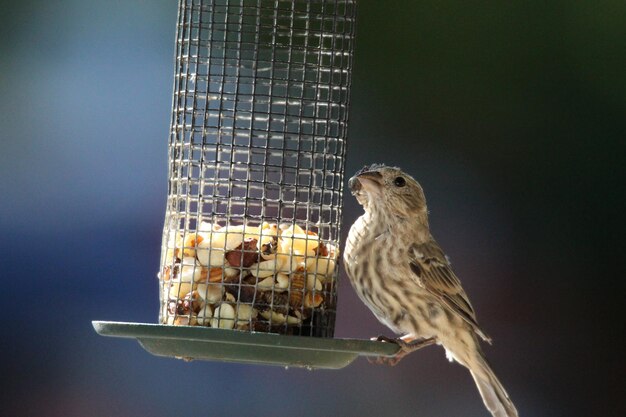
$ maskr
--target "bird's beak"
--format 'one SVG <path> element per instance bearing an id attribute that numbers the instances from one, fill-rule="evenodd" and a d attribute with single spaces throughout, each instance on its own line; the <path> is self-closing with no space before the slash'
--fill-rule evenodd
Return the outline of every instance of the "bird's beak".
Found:
<path id="1" fill-rule="evenodd" d="M 350 179 L 348 183 L 350 188 L 353 193 L 357 193 L 362 190 L 369 192 L 376 193 L 380 188 L 383 179 L 382 174 L 376 171 L 366 171 L 357 174 Z"/>

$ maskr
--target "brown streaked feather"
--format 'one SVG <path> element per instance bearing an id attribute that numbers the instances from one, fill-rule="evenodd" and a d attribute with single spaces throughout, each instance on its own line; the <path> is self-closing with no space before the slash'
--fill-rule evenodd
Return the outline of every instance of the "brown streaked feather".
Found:
<path id="1" fill-rule="evenodd" d="M 411 260 L 411 268 L 414 278 L 420 286 L 439 299 L 443 306 L 459 316 L 472 327 L 475 332 L 484 340 L 491 343 L 491 339 L 480 329 L 473 309 L 459 279 L 454 273 L 444 253 L 437 243 L 432 238 L 423 244 L 414 244 L 409 252 Z"/>

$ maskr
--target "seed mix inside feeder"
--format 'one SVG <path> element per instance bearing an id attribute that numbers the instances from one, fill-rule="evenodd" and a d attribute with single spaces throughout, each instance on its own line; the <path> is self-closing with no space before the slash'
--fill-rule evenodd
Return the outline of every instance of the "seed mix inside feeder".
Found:
<path id="1" fill-rule="evenodd" d="M 136 338 L 144 348 L 154 354 L 175 357 L 324 368 L 342 368 L 361 355 L 394 355 L 397 345 L 360 340 L 334 338 L 342 196 L 356 8 L 356 0 L 236 0 L 179 0 L 176 46 L 176 67 L 169 148 L 169 187 L 158 279 L 160 299 L 159 324 L 94 322 L 94 326 L 101 335 Z"/>

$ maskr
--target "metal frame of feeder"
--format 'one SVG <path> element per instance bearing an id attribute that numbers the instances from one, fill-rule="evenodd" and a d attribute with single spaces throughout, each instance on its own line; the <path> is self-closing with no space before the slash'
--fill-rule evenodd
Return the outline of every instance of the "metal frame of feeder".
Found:
<path id="1" fill-rule="evenodd" d="M 154 354 L 175 357 L 324 368 L 341 368 L 361 354 L 391 356 L 399 349 L 395 344 L 334 338 L 337 267 L 321 287 L 305 288 L 278 288 L 275 281 L 269 290 L 259 287 L 260 265 L 266 257 L 288 255 L 290 269 L 272 272 L 293 277 L 300 271 L 293 268 L 295 233 L 288 254 L 281 253 L 281 233 L 300 227 L 306 234 L 303 268 L 308 268 L 309 235 L 317 236 L 315 258 L 324 244 L 337 247 L 340 235 L 342 194 L 356 6 L 356 0 L 179 0 L 174 87 L 169 154 L 169 190 L 161 259 L 159 324 L 94 322 L 95 330 L 102 335 L 136 338 L 145 349 Z M 209 306 L 207 294 L 193 294 L 197 278 L 219 287 L 223 298 Z M 291 301 L 296 290 L 306 296 L 319 292 L 322 301 L 318 309 Z M 243 227 L 239 247 L 227 246 L 233 225 Z M 271 243 L 263 237 L 267 224 L 281 225 Z M 239 317 L 242 304 L 250 305 L 245 311 L 262 311 L 263 315 Z M 211 263 L 215 253 L 223 253 L 221 271 Z M 196 305 L 213 315 L 210 322 L 202 321 Z M 246 247 L 247 227 L 257 233 Z M 212 244 L 218 239 L 225 240 L 222 248 Z M 228 276 L 227 270 L 239 269 L 238 275 Z M 231 318 L 221 314 L 232 309 L 235 313 Z M 302 272 L 317 277 L 318 270 Z M 175 279 L 180 282 L 172 296 Z M 200 323 L 213 327 L 189 326 Z M 280 300 L 290 300 L 283 307 Z"/>

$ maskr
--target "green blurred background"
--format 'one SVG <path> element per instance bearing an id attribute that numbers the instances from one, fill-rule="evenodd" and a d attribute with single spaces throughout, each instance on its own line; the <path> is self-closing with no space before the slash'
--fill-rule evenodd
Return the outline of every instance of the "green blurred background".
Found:
<path id="1" fill-rule="evenodd" d="M 381 162 L 402 166 L 421 182 L 428 196 L 433 234 L 447 250 L 487 332 L 496 340 L 485 351 L 523 416 L 624 416 L 625 361 L 623 357 L 624 314 L 616 307 L 623 297 L 624 165 L 626 130 L 626 3 L 622 1 L 515 1 L 509 2 L 361 1 L 359 7 L 347 170 L 350 174 L 366 163 Z M 3 1 L 0 16 L 0 196 L 0 276 L 3 282 L 0 416 L 59 416 L 282 415 L 487 416 L 469 374 L 458 365 L 450 365 L 438 347 L 416 353 L 394 368 L 378 367 L 361 360 L 341 371 L 314 371 L 200 362 L 189 363 L 150 356 L 132 341 L 99 338 L 91 329 L 91 319 L 155 322 L 158 306 L 156 279 L 166 192 L 166 156 L 171 104 L 176 1 L 67 1 Z M 337 336 L 365 338 L 387 332 L 358 300 L 344 277 L 340 286 Z M 355 201 L 346 194 L 343 231 L 361 212 Z"/>

